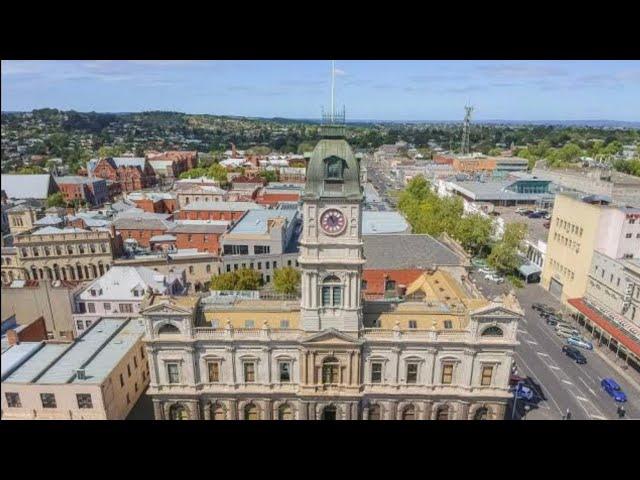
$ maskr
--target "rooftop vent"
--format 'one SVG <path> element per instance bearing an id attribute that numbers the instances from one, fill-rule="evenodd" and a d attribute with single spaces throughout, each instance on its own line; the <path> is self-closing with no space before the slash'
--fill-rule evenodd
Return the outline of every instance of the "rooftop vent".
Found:
<path id="1" fill-rule="evenodd" d="M 77 369 L 76 372 L 76 377 L 78 380 L 82 380 L 86 379 L 86 374 L 85 369 Z"/>

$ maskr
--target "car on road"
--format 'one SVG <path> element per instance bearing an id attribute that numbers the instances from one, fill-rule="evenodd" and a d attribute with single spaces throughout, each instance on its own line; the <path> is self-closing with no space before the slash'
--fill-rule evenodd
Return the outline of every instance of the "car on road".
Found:
<path id="1" fill-rule="evenodd" d="M 516 398 L 531 401 L 534 399 L 534 393 L 532 389 L 523 385 L 524 384 L 518 384 L 518 385 L 515 389 L 515 394 Z"/>
<path id="2" fill-rule="evenodd" d="M 526 216 L 534 212 L 533 211 L 533 210 L 521 208 L 517 209 L 516 208 L 516 213 Z"/>
<path id="3" fill-rule="evenodd" d="M 492 281 L 498 284 L 500 284 L 504 282 L 504 278 L 498 275 L 492 274 L 488 274 L 483 277 L 486 279 Z"/>
<path id="4" fill-rule="evenodd" d="M 532 309 L 533 309 L 540 312 L 545 311 L 549 308 L 546 304 L 538 303 L 534 303 L 531 305 Z"/>
<path id="5" fill-rule="evenodd" d="M 610 396 L 617 402 L 626 402 L 627 400 L 626 394 L 623 392 L 621 388 L 613 378 L 603 378 L 601 382 L 601 386 L 606 393 Z"/>
<path id="6" fill-rule="evenodd" d="M 574 333 L 570 331 L 563 329 L 557 329 L 557 327 L 555 331 L 557 335 L 564 338 L 568 338 L 574 336 Z"/>
<path id="7" fill-rule="evenodd" d="M 540 213 L 534 212 L 531 213 L 526 216 L 533 219 L 541 218 L 544 216 Z"/>
<path id="8" fill-rule="evenodd" d="M 577 364 L 586 364 L 587 361 L 583 354 L 579 350 L 572 346 L 568 345 L 564 345 L 561 350 L 569 357 L 576 361 Z"/>
<path id="9" fill-rule="evenodd" d="M 568 344 L 589 350 L 593 350 L 593 348 L 594 348 L 592 343 L 577 335 L 575 335 L 570 337 L 566 340 Z"/>
<path id="10" fill-rule="evenodd" d="M 571 336 L 578 337 L 579 337 L 580 333 L 576 328 L 571 325 L 564 323 L 558 322 L 558 323 L 555 327 L 556 331 L 561 330 L 562 330 L 571 334 Z"/>

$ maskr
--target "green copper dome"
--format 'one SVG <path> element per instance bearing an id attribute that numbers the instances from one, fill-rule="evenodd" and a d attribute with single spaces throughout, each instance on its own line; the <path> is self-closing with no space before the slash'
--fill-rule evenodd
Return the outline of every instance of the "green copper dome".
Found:
<path id="1" fill-rule="evenodd" d="M 312 153 L 307 167 L 306 182 L 303 199 L 334 198 L 338 197 L 353 200 L 361 200 L 363 196 L 363 191 L 360 184 L 360 168 L 359 161 L 355 156 L 350 146 L 344 138 L 344 127 L 337 125 L 327 125 L 322 128 L 323 138 L 318 143 Z"/>

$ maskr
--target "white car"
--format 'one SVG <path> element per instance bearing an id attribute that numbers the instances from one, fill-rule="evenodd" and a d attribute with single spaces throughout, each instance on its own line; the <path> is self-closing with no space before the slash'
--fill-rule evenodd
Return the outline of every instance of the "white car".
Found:
<path id="1" fill-rule="evenodd" d="M 484 268 L 479 268 L 478 272 L 488 275 L 496 275 L 497 273 L 496 271 L 490 268 L 482 267 Z"/>
<path id="2" fill-rule="evenodd" d="M 488 274 L 483 277 L 486 279 L 492 281 L 498 284 L 500 284 L 504 282 L 504 278 L 500 276 L 493 274 Z"/>

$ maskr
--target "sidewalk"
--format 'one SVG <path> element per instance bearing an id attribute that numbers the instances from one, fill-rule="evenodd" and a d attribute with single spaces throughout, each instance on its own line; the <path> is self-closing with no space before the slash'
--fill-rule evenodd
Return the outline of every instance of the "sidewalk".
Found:
<path id="1" fill-rule="evenodd" d="M 600 348 L 596 345 L 594 345 L 594 351 L 621 376 L 630 383 L 638 390 L 640 390 L 640 376 L 634 373 L 633 369 L 623 370 L 620 364 L 615 361 L 615 355 L 606 348 Z"/>

